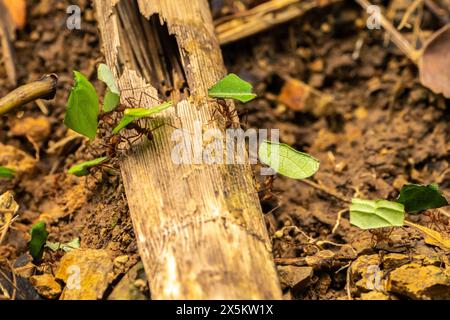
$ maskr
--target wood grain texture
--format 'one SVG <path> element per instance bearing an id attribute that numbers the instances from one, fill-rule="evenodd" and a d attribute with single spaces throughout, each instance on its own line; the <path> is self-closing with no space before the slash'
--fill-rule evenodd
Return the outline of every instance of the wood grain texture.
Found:
<path id="1" fill-rule="evenodd" d="M 107 63 L 112 68 L 121 89 L 123 103 L 128 95 L 142 101 L 140 107 L 150 107 L 162 101 L 162 96 L 169 92 L 171 97 L 177 100 L 176 107 L 166 110 L 158 118 L 171 126 L 163 126 L 154 131 L 154 141 L 144 141 L 137 145 L 121 164 L 121 169 L 140 254 L 149 278 L 152 299 L 281 299 L 281 292 L 271 253 L 271 248 L 250 167 L 246 165 L 211 165 L 199 163 L 176 165 L 170 156 L 177 141 L 172 141 L 173 126 L 182 129 L 191 134 L 195 132 L 197 122 L 201 131 L 212 128 L 224 129 L 224 121 L 211 121 L 216 104 L 207 99 L 207 89 L 226 73 L 206 0 L 166 0 L 140 1 L 94 0 Z M 168 34 L 175 36 L 176 42 L 171 40 Z M 189 99 L 184 98 L 187 92 L 191 93 Z"/>

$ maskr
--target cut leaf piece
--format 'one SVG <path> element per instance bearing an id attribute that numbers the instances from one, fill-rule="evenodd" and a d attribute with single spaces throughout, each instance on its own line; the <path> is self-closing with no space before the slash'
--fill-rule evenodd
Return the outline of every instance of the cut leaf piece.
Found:
<path id="1" fill-rule="evenodd" d="M 252 93 L 252 85 L 249 83 L 241 79 L 235 74 L 231 73 L 223 78 L 208 90 L 208 95 L 213 98 L 235 99 L 245 103 L 255 98 L 256 94 Z"/>
<path id="2" fill-rule="evenodd" d="M 260 160 L 263 164 L 267 165 L 280 174 L 295 179 L 304 179 L 309 177 L 316 173 L 320 164 L 318 160 L 306 153 L 300 152 L 286 144 L 264 140 L 260 145 L 258 154 Z"/>
<path id="3" fill-rule="evenodd" d="M 84 176 L 89 174 L 89 169 L 93 167 L 95 167 L 107 161 L 109 157 L 101 157 L 93 160 L 88 161 L 72 166 L 68 171 L 69 174 L 73 174 L 80 177 L 80 176 Z"/>
<path id="4" fill-rule="evenodd" d="M 53 251 L 62 250 L 66 252 L 69 252 L 74 249 L 78 249 L 80 246 L 80 240 L 77 236 L 77 238 L 75 238 L 69 242 L 65 243 L 55 242 L 51 242 L 47 241 L 45 245 L 45 246 L 49 248 Z"/>
<path id="5" fill-rule="evenodd" d="M 103 107 L 103 111 L 105 112 L 109 112 L 112 111 L 119 105 L 120 99 L 119 95 L 112 92 L 108 88 L 106 91 L 104 99 Z"/>
<path id="6" fill-rule="evenodd" d="M 446 199 L 441 193 L 437 184 L 424 185 L 414 184 L 409 184 L 402 187 L 397 202 L 402 203 L 405 207 L 406 212 L 413 213 L 429 209 L 442 207 L 448 205 L 448 201 Z"/>
<path id="7" fill-rule="evenodd" d="M 98 79 L 104 82 L 107 86 L 110 91 L 111 92 L 117 95 L 120 95 L 120 93 L 113 74 L 109 67 L 105 64 L 99 64 L 98 69 L 97 75 Z"/>
<path id="8" fill-rule="evenodd" d="M 355 198 L 353 198 L 350 207 L 350 223 L 362 229 L 369 229 L 398 226 L 403 226 L 405 213 L 403 204 L 398 203 L 385 200 L 366 200 Z"/>
<path id="9" fill-rule="evenodd" d="M 49 234 L 46 229 L 46 225 L 44 221 L 39 221 L 33 225 L 30 234 L 31 232 L 31 239 L 28 244 L 29 251 L 34 260 L 38 261 L 41 259 L 43 252 L 45 243 Z"/>
<path id="10" fill-rule="evenodd" d="M 0 166 L 0 179 L 7 179 L 9 180 L 13 179 L 15 172 L 14 170 L 9 168 L 3 167 Z"/>
<path id="11" fill-rule="evenodd" d="M 124 117 L 120 120 L 119 124 L 113 129 L 112 134 L 116 134 L 126 127 L 130 123 L 138 119 L 149 117 L 162 111 L 172 106 L 173 102 L 171 100 L 160 105 L 150 108 L 152 109 L 138 108 L 133 108 L 125 109 L 124 113 Z"/>
<path id="12" fill-rule="evenodd" d="M 91 139 L 94 139 L 97 131 L 98 123 L 99 103 L 97 94 L 93 86 L 86 77 L 79 72 L 74 71 L 75 85 L 72 89 L 69 97 L 64 122 L 67 127 Z"/>

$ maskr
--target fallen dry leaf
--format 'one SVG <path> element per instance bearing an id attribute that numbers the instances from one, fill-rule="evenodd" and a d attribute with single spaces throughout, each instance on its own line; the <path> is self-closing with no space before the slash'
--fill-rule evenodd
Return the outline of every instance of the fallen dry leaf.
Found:
<path id="1" fill-rule="evenodd" d="M 310 112 L 319 117 L 328 115 L 334 113 L 337 107 L 333 97 L 327 94 L 323 93 L 316 89 L 299 80 L 290 78 L 284 84 L 278 97 L 278 101 L 295 111 Z"/>
<path id="2" fill-rule="evenodd" d="M 450 72 L 449 74 L 450 66 L 450 24 L 448 24 L 436 32 L 435 32 L 425 45 L 423 53 L 419 61 L 420 79 L 421 83 L 436 93 L 442 93 L 446 98 L 450 98 Z"/>
<path id="3" fill-rule="evenodd" d="M 6 6 L 13 21 L 17 28 L 21 29 L 25 26 L 26 22 L 26 1 L 24 0 L 3 0 L 4 5 Z"/>

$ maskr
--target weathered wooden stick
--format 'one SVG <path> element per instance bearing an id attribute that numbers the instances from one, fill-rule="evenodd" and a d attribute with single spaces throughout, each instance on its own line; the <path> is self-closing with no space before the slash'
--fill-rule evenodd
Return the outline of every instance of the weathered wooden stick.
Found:
<path id="1" fill-rule="evenodd" d="M 149 279 L 152 298 L 157 299 L 280 299 L 281 292 L 271 253 L 271 248 L 249 164 L 206 164 L 199 162 L 188 164 L 176 164 L 171 155 L 180 141 L 172 141 L 173 126 L 183 130 L 190 136 L 197 132 L 201 136 L 204 130 L 215 128 L 224 133 L 223 125 L 213 119 L 217 105 L 207 99 L 207 89 L 226 74 L 208 5 L 207 0 L 140 0 L 136 1 L 94 0 L 106 58 L 118 81 L 123 102 L 132 97 L 141 102 L 139 106 L 148 108 L 170 98 L 177 101 L 176 106 L 163 112 L 159 119 L 172 126 L 163 126 L 153 132 L 155 136 L 153 141 L 141 141 L 121 163 L 121 169 L 140 254 Z"/>
<path id="2" fill-rule="evenodd" d="M 263 3 L 249 10 L 239 14 L 225 17 L 215 21 L 217 38 L 222 45 L 239 40 L 246 37 L 250 36 L 268 29 L 274 26 L 288 21 L 298 17 L 310 10 L 319 7 L 321 7 L 335 3 L 343 0 L 272 0 Z"/>
<path id="3" fill-rule="evenodd" d="M 14 22 L 8 13 L 7 9 L 2 0 L 0 0 L 0 36 L 2 53 L 3 57 L 3 61 L 9 82 L 13 86 L 17 86 L 17 77 L 15 57 L 14 49 L 12 43 L 12 39 L 14 35 L 15 30 L 13 26 Z"/>
<path id="4" fill-rule="evenodd" d="M 0 115 L 4 114 L 15 108 L 37 99 L 47 99 L 45 100 L 53 99 L 56 93 L 57 82 L 58 78 L 55 74 L 49 74 L 44 76 L 38 80 L 21 86 L 12 91 L 5 96 L 0 99 Z"/>

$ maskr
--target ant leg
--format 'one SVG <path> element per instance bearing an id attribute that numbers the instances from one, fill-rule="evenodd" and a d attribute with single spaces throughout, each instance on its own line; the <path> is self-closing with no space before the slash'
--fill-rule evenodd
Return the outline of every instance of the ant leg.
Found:
<path id="1" fill-rule="evenodd" d="M 218 108 L 215 108 L 211 116 L 211 118 L 206 125 L 209 125 L 216 120 L 216 116 L 215 118 L 217 111 L 218 113 Z"/>
<path id="2" fill-rule="evenodd" d="M 141 96 L 142 94 L 148 97 L 152 100 L 154 100 L 158 101 L 158 97 L 154 97 L 147 92 L 145 91 L 141 91 Z"/>
<path id="3" fill-rule="evenodd" d="M 128 97 L 125 98 L 125 99 L 128 104 L 128 107 L 132 107 L 130 108 L 134 107 L 135 98 L 130 96 Z"/>
<path id="4" fill-rule="evenodd" d="M 121 91 L 126 91 L 141 90 L 151 87 L 153 86 L 150 84 L 144 86 L 143 87 L 131 88 L 121 88 Z"/>

